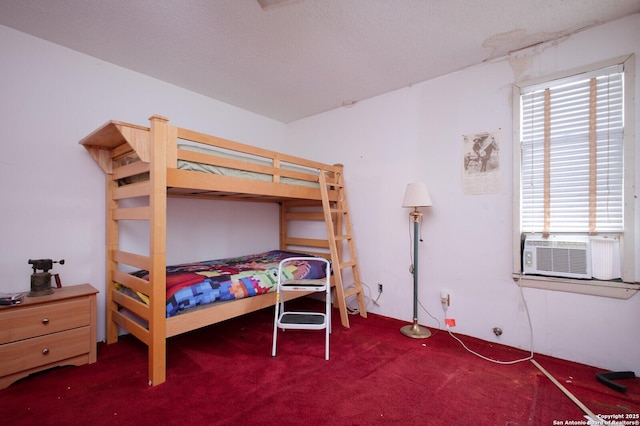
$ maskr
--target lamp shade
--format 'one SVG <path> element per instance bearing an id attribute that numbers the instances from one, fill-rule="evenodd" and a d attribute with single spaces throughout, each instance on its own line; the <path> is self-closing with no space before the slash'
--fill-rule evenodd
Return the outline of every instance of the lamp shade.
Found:
<path id="1" fill-rule="evenodd" d="M 432 203 L 430 195 L 429 190 L 426 184 L 422 183 L 411 183 L 407 185 L 402 207 L 407 207 L 413 208 L 418 207 L 425 207 L 432 206 Z"/>

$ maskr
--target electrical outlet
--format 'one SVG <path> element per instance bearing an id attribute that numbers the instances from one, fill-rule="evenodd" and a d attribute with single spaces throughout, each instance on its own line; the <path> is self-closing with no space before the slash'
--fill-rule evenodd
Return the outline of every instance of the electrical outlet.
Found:
<path id="1" fill-rule="evenodd" d="M 383 284 L 379 283 L 378 284 L 378 292 L 379 294 L 383 292 Z"/>
<path id="2" fill-rule="evenodd" d="M 445 317 L 446 317 L 446 313 L 448 309 L 449 305 L 449 295 L 447 292 L 443 291 L 441 291 L 440 296 L 441 300 L 441 304 L 442 308 L 445 313 Z"/>
<path id="3" fill-rule="evenodd" d="M 444 310 L 446 310 L 450 305 L 450 297 L 449 293 L 443 290 L 443 291 L 440 292 L 441 303 Z"/>

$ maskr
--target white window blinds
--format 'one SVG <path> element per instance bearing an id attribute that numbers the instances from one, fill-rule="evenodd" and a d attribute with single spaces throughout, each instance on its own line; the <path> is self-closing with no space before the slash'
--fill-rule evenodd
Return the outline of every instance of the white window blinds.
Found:
<path id="1" fill-rule="evenodd" d="M 521 231 L 547 234 L 556 232 L 589 233 L 623 232 L 623 138 L 624 134 L 623 81 L 622 67 L 612 67 L 551 82 L 541 85 L 523 88 L 521 92 Z"/>

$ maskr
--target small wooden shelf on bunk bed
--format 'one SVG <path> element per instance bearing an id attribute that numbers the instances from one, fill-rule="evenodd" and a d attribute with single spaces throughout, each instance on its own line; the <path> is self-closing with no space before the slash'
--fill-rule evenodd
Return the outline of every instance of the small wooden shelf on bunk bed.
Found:
<path id="1" fill-rule="evenodd" d="M 240 143 L 169 125 L 166 117 L 152 116 L 149 128 L 111 120 L 80 141 L 106 174 L 106 231 L 107 277 L 106 281 L 107 343 L 115 343 L 118 338 L 118 327 L 122 327 L 147 345 L 149 354 L 149 384 L 156 385 L 166 381 L 166 338 L 274 305 L 276 301 L 275 292 L 198 308 L 177 316 L 166 318 L 166 215 L 167 197 L 277 202 L 280 206 L 280 250 L 293 250 L 325 257 L 332 261 L 332 285 L 335 291 L 334 302 L 338 306 L 343 326 L 349 326 L 346 298 L 356 297 L 360 316 L 367 317 L 341 164 L 329 165 Z M 149 256 L 122 251 L 119 244 L 119 224 L 120 220 L 141 220 L 149 222 Z M 288 221 L 325 221 L 327 239 L 293 237 L 288 234 Z M 148 297 L 148 304 L 115 289 L 117 283 Z M 149 271 L 147 280 L 122 272 L 121 265 Z M 146 198 L 149 204 L 141 207 L 126 207 L 120 204 L 122 200 Z M 354 286 L 345 291 L 343 284 L 343 269 L 353 280 Z M 125 309 L 143 321 L 137 321 L 124 314 Z M 320 210 L 309 211 L 311 205 Z"/>

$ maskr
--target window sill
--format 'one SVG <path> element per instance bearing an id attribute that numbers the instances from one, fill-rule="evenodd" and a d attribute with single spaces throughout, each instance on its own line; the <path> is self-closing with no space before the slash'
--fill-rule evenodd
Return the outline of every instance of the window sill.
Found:
<path id="1" fill-rule="evenodd" d="M 628 299 L 640 290 L 640 285 L 636 284 L 612 281 L 585 280 L 561 278 L 532 275 L 522 275 L 515 272 L 512 276 L 514 281 L 524 287 L 566 292 L 613 298 L 618 299 Z"/>

